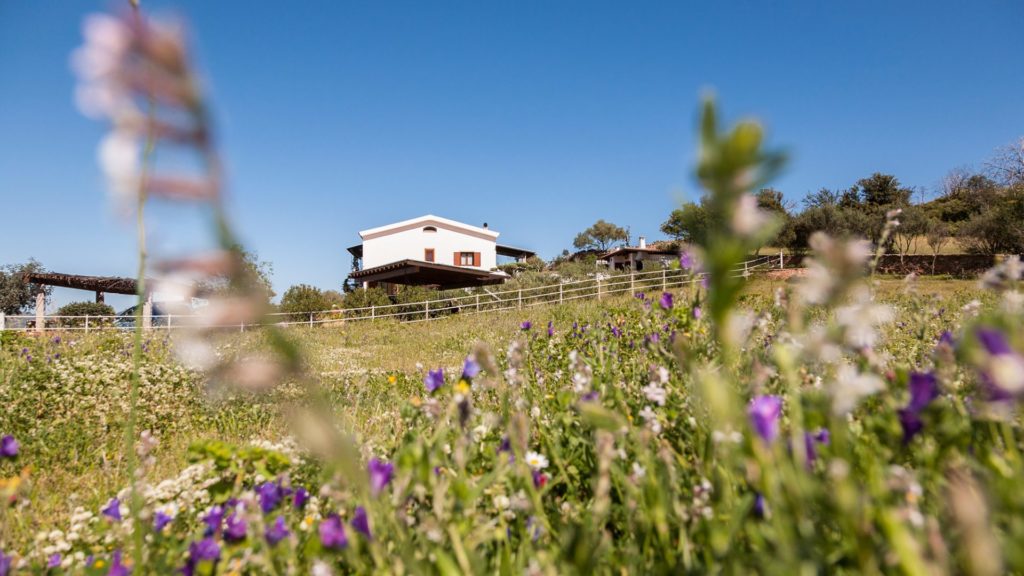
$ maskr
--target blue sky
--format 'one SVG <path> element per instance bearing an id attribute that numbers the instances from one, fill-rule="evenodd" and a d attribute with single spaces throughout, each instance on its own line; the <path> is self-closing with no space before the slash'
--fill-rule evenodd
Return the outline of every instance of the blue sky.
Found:
<path id="1" fill-rule="evenodd" d="M 1019 58 L 1024 52 L 1024 3 L 1014 0 L 854 1 L 574 2 L 570 1 L 326 2 L 142 1 L 149 12 L 182 15 L 192 26 L 197 58 L 214 103 L 236 222 L 249 246 L 273 264 L 276 290 L 301 282 L 338 289 L 351 266 L 345 247 L 358 242 L 358 230 L 431 212 L 471 223 L 488 222 L 505 243 L 532 248 L 548 259 L 570 245 L 574 234 L 601 217 L 631 228 L 634 236 L 660 237 L 658 226 L 679 201 L 700 196 L 692 178 L 695 115 L 702 90 L 714 88 L 727 117 L 756 116 L 766 122 L 772 142 L 791 151 L 789 168 L 775 184 L 794 202 L 820 187 L 844 187 L 876 170 L 894 173 L 907 185 L 931 189 L 954 166 L 979 166 L 994 150 L 1024 134 L 1024 81 Z M 79 42 L 82 16 L 110 3 L 0 0 L 0 190 L 5 206 L 0 224 L 0 264 L 37 258 L 50 269 L 68 273 L 134 275 L 134 231 L 111 214 L 95 159 L 95 146 L 105 129 L 74 110 L 68 55 Z M 55 304 L 89 297 L 84 293 L 58 289 Z M 173 236 L 177 227 L 158 221 L 155 233 Z"/>

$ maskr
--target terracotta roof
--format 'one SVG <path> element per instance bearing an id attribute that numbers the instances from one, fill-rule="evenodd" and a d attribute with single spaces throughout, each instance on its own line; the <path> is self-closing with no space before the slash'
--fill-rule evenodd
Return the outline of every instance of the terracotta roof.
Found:
<path id="1" fill-rule="evenodd" d="M 473 268 L 426 262 L 417 260 L 407 259 L 350 273 L 350 278 L 363 282 L 384 282 L 411 285 L 436 285 L 446 288 L 455 288 L 502 283 L 508 278 L 508 274 L 494 272 Z"/>

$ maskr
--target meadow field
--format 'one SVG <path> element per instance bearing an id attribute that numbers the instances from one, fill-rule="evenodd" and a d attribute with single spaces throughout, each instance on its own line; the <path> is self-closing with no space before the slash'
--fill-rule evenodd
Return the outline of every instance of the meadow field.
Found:
<path id="1" fill-rule="evenodd" d="M 130 568 L 133 533 L 145 532 L 145 572 L 228 573 L 520 573 L 705 572 L 992 573 L 1020 570 L 1021 507 L 1020 419 L 1005 397 L 990 399 L 986 387 L 1014 375 L 993 364 L 1011 348 L 991 349 L 988 334 L 1021 321 L 994 292 L 979 292 L 977 281 L 885 278 L 857 281 L 874 299 L 840 306 L 795 307 L 785 301 L 797 285 L 788 280 L 753 279 L 738 296 L 737 348 L 728 364 L 704 313 L 706 290 L 699 288 L 419 323 L 369 322 L 288 331 L 305 352 L 318 392 L 288 381 L 267 392 L 224 388 L 176 361 L 168 335 L 157 330 L 146 335 L 138 419 L 142 510 L 136 521 L 128 505 L 129 470 L 122 451 L 131 367 L 128 334 L 4 334 L 0 356 L 0 430 L 17 440 L 17 456 L 0 461 L 11 506 L 3 509 L 4 554 L 25 569 L 107 574 Z M 303 428 L 303 408 L 327 408 L 357 453 Z M 260 346 L 264 333 L 248 332 L 219 340 L 218 353 L 229 357 Z"/>

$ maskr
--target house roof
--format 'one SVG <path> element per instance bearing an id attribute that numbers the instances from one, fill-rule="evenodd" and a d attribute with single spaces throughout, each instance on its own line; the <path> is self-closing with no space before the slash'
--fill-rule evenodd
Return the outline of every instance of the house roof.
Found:
<path id="1" fill-rule="evenodd" d="M 441 264 L 409 259 L 352 272 L 350 278 L 363 282 L 384 282 L 408 285 L 436 285 L 446 289 L 502 283 L 508 276 L 502 273 L 495 273 L 484 270 Z"/>
<path id="2" fill-rule="evenodd" d="M 520 248 L 499 244 L 495 246 L 497 255 L 507 256 L 517 258 L 525 258 L 535 256 L 535 252 Z"/>
<path id="3" fill-rule="evenodd" d="M 359 232 L 360 237 L 364 240 L 405 230 L 428 225 L 438 225 L 453 230 L 471 234 L 495 240 L 500 234 L 487 228 L 478 227 L 430 214 L 419 217 L 365 230 Z"/>

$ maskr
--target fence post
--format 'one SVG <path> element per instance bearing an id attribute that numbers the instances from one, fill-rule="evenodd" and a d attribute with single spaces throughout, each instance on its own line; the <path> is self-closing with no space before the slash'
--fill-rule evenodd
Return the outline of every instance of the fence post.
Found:
<path id="1" fill-rule="evenodd" d="M 779 255 L 779 268 L 782 269 L 784 268 L 784 261 L 783 252 L 784 251 L 780 250 Z"/>
<path id="2" fill-rule="evenodd" d="M 559 286 L 559 303 L 562 304 L 563 302 L 563 288 L 564 284 L 560 281 Z"/>
<path id="3" fill-rule="evenodd" d="M 42 292 L 38 292 L 36 300 L 36 332 L 41 333 L 45 331 L 45 294 Z"/>
<path id="4" fill-rule="evenodd" d="M 662 292 L 667 291 L 667 268 L 662 267 Z"/>
<path id="5" fill-rule="evenodd" d="M 85 319 L 84 330 L 85 334 L 89 333 L 90 324 L 89 326 L 89 314 L 85 315 Z"/>
<path id="6" fill-rule="evenodd" d="M 631 294 L 635 294 L 636 290 L 635 289 L 635 271 L 631 268 L 630 275 L 630 290 Z"/>
<path id="7" fill-rule="evenodd" d="M 480 310 L 480 297 L 479 293 L 477 294 L 476 295 L 476 311 L 479 312 Z"/>
<path id="8" fill-rule="evenodd" d="M 747 261 L 743 261 L 743 276 L 744 278 L 748 277 L 748 266 Z"/>
<path id="9" fill-rule="evenodd" d="M 314 314 L 311 312 L 309 315 L 309 327 L 311 327 L 312 329 L 313 324 L 313 320 Z"/>
<path id="10" fill-rule="evenodd" d="M 0 312 L 0 332 L 4 331 L 6 328 L 6 320 L 4 312 Z"/>
<path id="11" fill-rule="evenodd" d="M 596 281 L 597 285 L 597 300 L 601 300 L 602 295 L 601 286 L 601 280 L 599 276 Z"/>
<path id="12" fill-rule="evenodd" d="M 521 309 L 522 307 L 522 289 L 518 289 L 518 308 Z"/>
<path id="13" fill-rule="evenodd" d="M 143 303 L 143 310 L 142 319 L 143 329 L 147 331 L 151 329 L 152 323 L 152 302 L 149 298 Z"/>
<path id="14" fill-rule="evenodd" d="M 424 302 L 425 306 L 424 318 L 425 320 L 429 320 L 429 300 L 425 300 Z"/>
<path id="15" fill-rule="evenodd" d="M 245 325 L 244 321 L 241 321 L 240 324 L 240 332 L 244 332 Z"/>
<path id="16" fill-rule="evenodd" d="M 375 305 L 371 305 L 371 319 L 375 319 Z"/>

